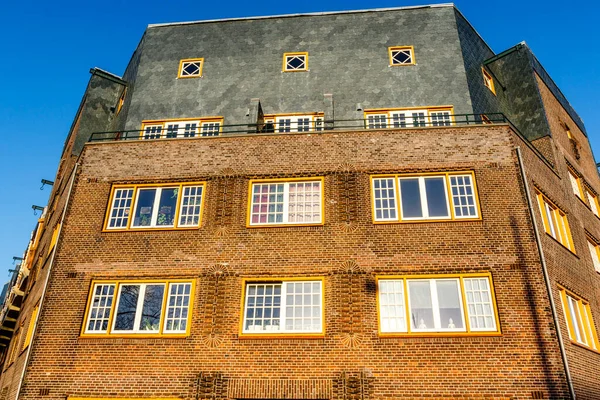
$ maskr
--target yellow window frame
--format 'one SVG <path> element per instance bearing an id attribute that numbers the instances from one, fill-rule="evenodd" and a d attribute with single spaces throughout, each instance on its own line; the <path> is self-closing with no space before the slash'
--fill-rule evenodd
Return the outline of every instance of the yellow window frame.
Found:
<path id="1" fill-rule="evenodd" d="M 181 397 L 175 398 L 172 397 L 168 398 L 154 398 L 156 397 L 146 398 L 147 397 L 142 398 L 136 397 L 138 398 L 127 398 L 121 397 L 117 398 L 113 397 L 107 398 L 109 397 L 77 397 L 69 396 L 68 395 L 67 400 L 181 400 Z"/>
<path id="2" fill-rule="evenodd" d="M 309 71 L 309 53 L 307 52 L 287 52 L 283 54 L 282 68 L 282 72 L 304 72 Z M 287 66 L 288 61 L 287 58 L 290 57 L 296 57 L 298 56 L 304 56 L 304 68 L 300 69 L 288 69 Z"/>
<path id="3" fill-rule="evenodd" d="M 164 279 L 130 280 L 123 279 L 115 280 L 92 280 L 88 293 L 88 297 L 82 326 L 80 332 L 80 337 L 115 338 L 122 338 L 126 337 L 131 338 L 167 337 L 169 338 L 186 337 L 190 335 L 192 322 L 192 318 L 196 289 L 196 279 L 176 278 L 178 279 Z M 159 332 L 155 333 L 112 333 L 112 327 L 118 301 L 119 290 L 121 285 L 134 285 L 136 284 L 165 284 L 165 290 L 163 294 L 162 307 L 159 325 Z M 169 296 L 169 286 L 174 283 L 191 283 L 186 329 L 186 333 L 163 333 L 164 325 Z M 86 333 L 86 328 L 89 320 L 90 312 L 94 296 L 94 290 L 97 284 L 114 284 L 115 286 L 113 298 L 109 315 L 108 326 L 105 333 Z"/>
<path id="4" fill-rule="evenodd" d="M 249 228 L 284 227 L 305 226 L 321 226 L 325 225 L 325 181 L 324 176 L 317 176 L 313 177 L 287 178 L 263 179 L 253 179 L 249 181 L 248 186 L 247 212 L 246 219 L 246 227 Z M 316 223 L 281 223 L 259 224 L 251 224 L 253 199 L 253 188 L 255 184 L 274 183 L 289 183 L 312 182 L 316 181 L 320 182 L 321 194 L 321 221 Z"/>
<path id="5" fill-rule="evenodd" d="M 489 72 L 488 73 L 484 67 L 482 67 L 483 81 L 485 86 L 495 95 L 496 95 L 494 80 L 491 74 Z"/>
<path id="6" fill-rule="evenodd" d="M 48 255 L 52 252 L 57 243 L 58 239 L 59 232 L 61 227 L 61 225 L 59 222 L 55 227 L 53 231 L 53 232 L 50 245 L 48 251 Z"/>
<path id="7" fill-rule="evenodd" d="M 567 215 L 540 191 L 536 189 L 539 208 L 541 214 L 545 232 L 560 244 L 574 254 L 576 254 L 573 239 L 568 220 Z M 546 212 L 549 208 L 550 213 Z"/>
<path id="8" fill-rule="evenodd" d="M 493 280 L 491 273 L 486 272 L 484 273 L 434 274 L 428 275 L 380 275 L 376 276 L 376 301 L 378 332 L 378 336 L 383 337 L 426 337 L 449 336 L 501 336 L 502 334 Z M 449 279 L 458 279 L 459 281 L 461 295 L 463 316 L 465 324 L 465 332 L 459 332 L 453 331 L 449 332 L 412 332 L 410 321 L 410 314 L 407 281 L 421 279 L 425 280 L 438 279 Z M 467 310 L 467 298 L 463 280 L 470 278 L 484 278 L 488 279 L 490 291 L 490 300 L 493 306 L 496 331 L 475 331 L 471 330 L 468 311 Z M 379 282 L 387 280 L 403 280 L 403 288 L 405 317 L 407 328 L 407 332 L 382 332 L 381 327 L 380 295 L 379 288 Z"/>
<path id="9" fill-rule="evenodd" d="M 323 276 L 309 276 L 305 277 L 259 277 L 255 278 L 247 277 L 242 279 L 241 298 L 239 329 L 238 337 L 241 339 L 279 339 L 283 338 L 290 339 L 317 339 L 325 337 L 326 331 L 325 308 L 326 308 L 325 299 L 325 290 L 326 292 L 325 279 Z M 307 282 L 312 282 L 317 281 L 321 282 L 321 319 L 322 331 L 319 333 L 300 333 L 296 332 L 288 333 L 284 332 L 263 334 L 251 333 L 244 332 L 245 309 L 246 295 L 246 288 L 248 284 L 273 283 L 298 282 L 296 281 Z"/>
<path id="10" fill-rule="evenodd" d="M 595 215 L 600 218 L 600 203 L 596 194 L 590 187 L 587 183 L 583 185 L 585 196 L 589 204 L 585 203 Z"/>
<path id="11" fill-rule="evenodd" d="M 118 184 L 112 186 L 110 194 L 102 232 L 142 231 L 167 230 L 186 230 L 199 229 L 202 225 L 202 218 L 204 211 L 204 207 L 206 195 L 206 181 L 198 181 L 196 182 L 180 182 L 153 184 Z M 139 227 L 141 228 L 132 227 L 132 221 L 134 216 L 137 197 L 140 188 L 160 188 L 162 187 L 178 187 L 178 197 L 174 220 L 174 226 L 170 227 Z M 179 227 L 179 222 L 181 202 L 181 197 L 182 189 L 187 186 L 202 186 L 202 197 L 200 207 L 199 221 L 197 226 L 187 226 Z M 133 194 L 129 211 L 127 225 L 125 228 L 109 228 L 111 210 L 113 209 L 115 192 L 119 189 L 133 189 Z"/>
<path id="12" fill-rule="evenodd" d="M 580 174 L 575 171 L 571 166 L 567 166 L 568 173 L 569 175 L 569 180 L 571 185 L 571 187 L 574 180 L 575 182 L 577 187 L 577 191 L 575 191 L 575 188 L 572 188 L 574 193 L 578 198 L 584 202 L 585 202 L 585 197 L 583 189 L 582 179 Z"/>
<path id="13" fill-rule="evenodd" d="M 118 101 L 116 111 L 116 115 L 119 115 L 124 105 L 126 94 L 127 96 L 127 92 L 128 88 L 126 87 L 125 87 Z"/>
<path id="14" fill-rule="evenodd" d="M 28 326 L 27 331 L 23 345 L 21 351 L 25 350 L 31 344 L 33 336 L 34 329 L 36 324 L 36 320 L 39 310 L 39 302 L 34 308 L 30 317 L 30 320 Z"/>
<path id="15" fill-rule="evenodd" d="M 590 252 L 594 252 L 591 254 L 592 258 L 592 263 L 596 272 L 600 273 L 600 245 L 596 239 L 595 239 L 590 235 L 586 233 L 586 238 L 589 244 L 588 245 Z M 598 262 L 594 262 L 594 255 L 595 255 Z"/>
<path id="16" fill-rule="evenodd" d="M 203 75 L 204 58 L 190 58 L 188 59 L 181 59 L 179 65 L 178 70 L 178 74 L 177 78 L 180 79 L 197 78 L 201 78 Z M 183 71 L 184 64 L 187 63 L 193 63 L 195 62 L 199 62 L 200 63 L 199 67 L 199 71 L 198 74 L 192 75 L 182 75 Z"/>
<path id="17" fill-rule="evenodd" d="M 389 65 L 390 67 L 407 66 L 411 66 L 416 65 L 416 59 L 414 50 L 414 46 L 410 45 L 411 46 L 394 46 L 388 47 L 388 51 Z M 411 55 L 411 62 L 409 63 L 405 63 L 395 64 L 393 61 L 393 52 L 396 51 L 402 51 L 405 50 L 409 50 Z"/>
<path id="18" fill-rule="evenodd" d="M 481 208 L 474 171 L 469 170 L 467 171 L 428 172 L 424 173 L 388 174 L 378 174 L 370 176 L 371 209 L 372 213 L 372 224 L 422 223 L 458 221 L 477 221 L 482 220 Z M 411 219 L 407 220 L 402 218 L 401 211 L 401 199 L 398 188 L 398 182 L 399 178 L 421 177 L 426 177 L 428 176 L 443 176 L 445 180 L 448 204 L 450 213 L 450 218 L 437 219 L 435 218 Z M 464 218 L 456 217 L 453 202 L 450 181 L 450 177 L 455 175 L 470 175 L 473 185 L 473 195 L 475 199 L 475 204 L 477 212 L 477 217 L 471 218 Z M 375 195 L 374 184 L 374 180 L 383 178 L 394 178 L 394 186 L 395 202 L 397 214 L 396 220 L 376 220 Z"/>
<path id="19" fill-rule="evenodd" d="M 195 136 L 189 138 L 207 138 L 221 135 L 223 131 L 224 117 L 222 116 L 205 116 L 207 117 L 187 118 L 172 118 L 168 119 L 146 120 L 142 121 L 139 138 L 141 140 L 158 140 L 156 139 L 144 139 L 146 127 L 155 126 L 160 126 L 162 130 L 160 134 L 160 139 L 181 139 L 181 137 L 171 138 L 166 138 L 166 126 L 170 123 L 176 122 L 197 121 L 199 124 L 197 128 L 197 132 Z M 202 136 L 201 128 L 202 124 L 212 122 L 220 124 L 219 129 L 219 135 L 207 136 Z"/>
<path id="20" fill-rule="evenodd" d="M 589 302 L 560 285 L 558 285 L 559 290 L 570 341 L 574 344 L 591 350 L 600 353 L 600 343 L 595 325 L 593 319 Z M 580 321 L 575 321 L 569 307 L 569 298 L 573 299 L 576 303 L 578 312 L 580 317 Z M 578 341 L 575 328 L 576 323 L 581 335 L 585 335 L 586 343 Z"/>

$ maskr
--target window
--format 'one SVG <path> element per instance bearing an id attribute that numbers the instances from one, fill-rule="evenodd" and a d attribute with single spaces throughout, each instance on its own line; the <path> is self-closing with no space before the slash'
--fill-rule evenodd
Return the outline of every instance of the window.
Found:
<path id="1" fill-rule="evenodd" d="M 589 237 L 587 239 L 590 252 L 594 267 L 597 272 L 600 273 L 600 246 L 597 241 Z"/>
<path id="2" fill-rule="evenodd" d="M 58 236 L 60 231 L 61 224 L 56 224 L 54 228 L 52 236 L 50 245 L 48 251 L 48 255 L 52 252 L 58 240 Z"/>
<path id="3" fill-rule="evenodd" d="M 538 191 L 537 194 L 540 211 L 542 215 L 545 232 L 571 251 L 574 253 L 575 251 L 566 214 L 552 203 L 551 201 Z"/>
<path id="4" fill-rule="evenodd" d="M 414 50 L 413 46 L 398 46 L 394 47 L 388 47 L 389 58 L 389 62 L 390 66 L 398 66 L 415 65 L 416 63 L 414 55 Z"/>
<path id="5" fill-rule="evenodd" d="M 222 130 L 223 122 L 223 117 L 205 117 L 207 118 L 195 119 L 156 121 L 144 121 L 142 125 L 141 139 L 181 138 L 219 136 Z"/>
<path id="6" fill-rule="evenodd" d="M 490 274 L 450 275 L 432 278 L 427 276 L 419 277 L 381 277 L 377 279 L 379 327 L 380 334 L 451 334 L 455 333 L 474 334 L 499 333 L 497 313 Z"/>
<path id="7" fill-rule="evenodd" d="M 202 76 L 202 72 L 204 59 L 202 58 L 195 59 L 184 59 L 180 61 L 179 67 L 178 78 L 197 78 Z"/>
<path id="8" fill-rule="evenodd" d="M 25 338 L 25 340 L 22 347 L 22 351 L 26 349 L 31 343 L 33 336 L 34 329 L 36 322 L 37 315 L 39 310 L 39 304 L 37 304 L 33 310 L 30 319 L 28 326 L 27 331 Z"/>
<path id="9" fill-rule="evenodd" d="M 125 100 L 127 92 L 127 87 L 125 87 L 118 101 L 117 107 L 116 110 L 116 115 L 118 115 L 121 111 L 123 107 Z"/>
<path id="10" fill-rule="evenodd" d="M 580 179 L 578 174 L 577 174 L 570 168 L 568 168 L 568 173 L 571 185 L 573 191 L 576 196 L 583 200 L 584 198 L 581 179 Z"/>
<path id="11" fill-rule="evenodd" d="M 597 351 L 600 350 L 600 345 L 594 324 L 590 307 L 588 302 L 569 292 L 562 288 L 560 288 L 561 299 L 570 338 L 572 342 L 579 344 Z"/>
<path id="12" fill-rule="evenodd" d="M 93 281 L 88 303 L 85 322 L 82 331 L 82 335 L 128 335 L 133 334 L 156 335 L 182 335 L 189 334 L 194 288 L 194 281 L 170 280 L 168 281 Z"/>
<path id="13" fill-rule="evenodd" d="M 261 282 L 244 281 L 244 312 L 242 326 L 242 334 L 262 335 L 269 334 L 324 334 L 323 323 L 324 318 L 323 311 L 323 279 L 303 279 L 299 280 L 265 281 Z"/>
<path id="14" fill-rule="evenodd" d="M 196 228 L 200 226 L 205 185 L 202 181 L 193 183 L 178 183 L 158 185 L 119 185 L 113 186 L 110 204 L 106 219 L 105 230 L 185 228 Z"/>
<path id="15" fill-rule="evenodd" d="M 493 124 L 493 123 L 490 118 L 486 115 L 485 114 L 481 114 L 482 124 Z"/>
<path id="16" fill-rule="evenodd" d="M 400 109 L 378 110 L 369 110 L 365 111 L 365 128 L 370 129 L 399 128 L 408 128 L 432 126 L 436 127 L 443 126 L 449 126 L 454 124 L 453 111 L 453 107 L 438 107 L 440 108 L 420 109 Z"/>
<path id="17" fill-rule="evenodd" d="M 483 68 L 482 69 L 484 85 L 495 95 L 496 93 L 494 83 L 494 81 L 491 74 Z"/>
<path id="18" fill-rule="evenodd" d="M 319 131 L 323 131 L 323 125 L 324 113 L 313 113 L 311 114 L 292 114 L 266 115 L 264 121 L 266 126 L 272 126 L 265 131 L 282 133 Z"/>
<path id="19" fill-rule="evenodd" d="M 446 220 L 479 219 L 480 214 L 475 182 L 473 173 L 469 172 L 436 173 L 419 175 L 414 174 L 377 176 L 372 177 L 373 216 L 375 222 L 403 222 L 419 220 Z"/>
<path id="20" fill-rule="evenodd" d="M 284 53 L 283 58 L 283 63 L 282 72 L 289 72 L 308 71 L 308 52 L 298 52 L 296 53 Z"/>
<path id="21" fill-rule="evenodd" d="M 592 211 L 595 215 L 600 217 L 599 211 L 600 207 L 599 203 L 598 202 L 598 198 L 595 193 L 590 190 L 587 186 L 585 186 L 585 190 L 586 196 L 588 200 L 589 206 Z"/>
<path id="22" fill-rule="evenodd" d="M 318 225 L 323 223 L 323 178 L 313 178 L 309 179 L 264 181 L 250 181 L 250 196 L 248 214 L 248 226 L 281 225 Z"/>

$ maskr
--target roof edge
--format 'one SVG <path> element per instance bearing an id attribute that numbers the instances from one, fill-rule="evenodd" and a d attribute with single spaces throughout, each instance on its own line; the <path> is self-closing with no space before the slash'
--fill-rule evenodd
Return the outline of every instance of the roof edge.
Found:
<path id="1" fill-rule="evenodd" d="M 167 23 L 149 24 L 147 28 L 163 27 L 167 26 L 188 25 L 208 23 L 237 21 L 256 20 L 297 17 L 314 16 L 336 15 L 343 14 L 363 13 L 389 11 L 405 10 L 431 8 L 452 7 L 456 8 L 454 3 L 442 3 L 437 4 L 414 6 L 395 7 L 353 10 L 321 12 L 304 13 L 284 14 L 268 16 L 258 16 L 248 17 L 228 18 L 192 21 Z"/>
<path id="2" fill-rule="evenodd" d="M 121 77 L 117 75 L 104 70 L 97 67 L 93 67 L 95 68 L 91 68 L 89 72 L 93 75 L 97 75 L 101 76 L 110 80 L 115 80 L 118 82 L 116 83 L 126 84 L 126 82 Z"/>

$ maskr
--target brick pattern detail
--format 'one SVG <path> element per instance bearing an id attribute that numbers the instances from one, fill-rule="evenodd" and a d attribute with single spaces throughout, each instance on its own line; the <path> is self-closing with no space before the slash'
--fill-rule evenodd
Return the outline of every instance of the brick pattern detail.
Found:
<path id="1" fill-rule="evenodd" d="M 197 388 L 196 398 L 197 400 L 202 399 L 222 399 L 226 397 L 224 397 L 226 382 L 223 378 L 221 373 L 216 372 L 212 373 L 200 373 L 198 377 L 196 390 Z"/>
<path id="2" fill-rule="evenodd" d="M 234 399 L 328 399 L 332 398 L 332 380 L 328 379 L 230 379 L 228 383 L 228 397 Z"/>

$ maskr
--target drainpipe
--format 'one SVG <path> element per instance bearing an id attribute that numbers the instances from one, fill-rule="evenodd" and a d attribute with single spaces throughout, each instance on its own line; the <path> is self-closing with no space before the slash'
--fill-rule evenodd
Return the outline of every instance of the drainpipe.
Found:
<path id="1" fill-rule="evenodd" d="M 567 358 L 562 335 L 557 315 L 556 307 L 552 293 L 552 287 L 548 272 L 537 223 L 528 182 L 522 157 L 521 149 L 517 145 L 516 149 L 517 159 L 518 157 L 520 171 L 523 179 L 523 183 L 529 210 L 533 226 L 534 233 L 541 262 L 543 275 L 550 303 L 554 323 L 557 334 L 558 342 L 559 346 L 571 399 L 576 400 L 576 395 L 574 389 Z"/>
<path id="2" fill-rule="evenodd" d="M 32 321 L 34 325 L 32 333 L 32 339 L 27 351 L 23 369 L 20 377 L 15 399 L 18 400 L 19 398 L 24 378 L 28 365 L 32 348 L 34 344 L 34 339 L 38 326 L 38 322 L 43 310 L 43 306 L 49 282 L 56 253 L 58 247 L 58 243 L 63 226 L 63 224 L 66 214 L 68 208 L 76 174 L 80 163 L 76 163 L 70 179 L 69 188 L 66 201 L 60 221 L 60 227 L 57 235 L 57 239 L 54 247 L 48 268 L 47 276 L 44 284 L 44 288 L 40 299 L 38 311 L 35 321 Z"/>

